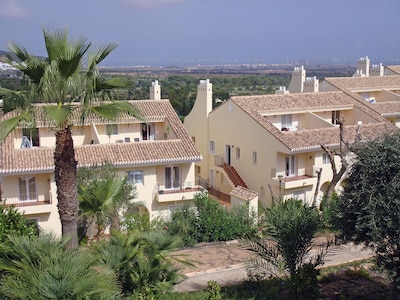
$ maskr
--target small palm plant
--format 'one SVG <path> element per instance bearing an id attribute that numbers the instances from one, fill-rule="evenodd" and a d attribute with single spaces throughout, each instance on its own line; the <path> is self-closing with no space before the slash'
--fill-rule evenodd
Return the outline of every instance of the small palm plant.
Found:
<path id="1" fill-rule="evenodd" d="M 48 235 L 42 235 L 38 237 L 32 236 L 9 236 L 9 243 L 0 244 L 0 269 L 2 273 L 0 284 L 0 295 L 12 299 L 117 299 L 120 295 L 120 290 L 113 272 L 105 266 L 98 266 L 95 257 L 86 251 L 68 248 L 68 240 L 58 238 Z"/>
<path id="2" fill-rule="evenodd" d="M 122 290 L 125 295 L 134 295 L 138 297 L 154 297 L 170 290 L 174 284 L 178 282 L 183 277 L 173 265 L 173 261 L 177 261 L 190 264 L 184 257 L 171 255 L 170 251 L 176 249 L 182 245 L 181 239 L 169 235 L 162 231 L 141 232 L 137 231 L 133 231 L 125 234 L 113 230 L 109 240 L 104 240 L 93 244 L 94 251 L 103 263 L 113 269 L 122 285 Z"/>
<path id="3" fill-rule="evenodd" d="M 323 264 L 323 259 L 331 244 L 331 240 L 322 246 L 317 254 L 311 256 L 312 243 L 319 225 L 319 214 L 316 207 L 310 206 L 300 200 L 293 199 L 289 199 L 285 201 L 275 201 L 273 205 L 265 211 L 265 236 L 247 236 L 243 241 L 251 250 L 258 254 L 258 256 L 248 261 L 248 266 L 249 273 L 257 277 L 289 275 L 292 280 L 302 271 L 304 266 L 310 266 L 313 270 L 319 265 Z"/>

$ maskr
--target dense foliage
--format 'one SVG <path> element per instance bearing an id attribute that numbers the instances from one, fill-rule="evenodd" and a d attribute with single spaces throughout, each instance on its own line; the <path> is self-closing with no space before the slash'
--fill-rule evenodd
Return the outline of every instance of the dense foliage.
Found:
<path id="1" fill-rule="evenodd" d="M 391 135 L 387 135 L 383 138 L 360 145 L 354 151 L 356 157 L 346 180 L 344 190 L 338 202 L 336 225 L 342 232 L 344 239 L 353 241 L 357 243 L 365 243 L 374 249 L 377 256 L 378 263 L 388 271 L 398 287 L 400 287 L 400 214 L 400 133 Z"/>
<path id="2" fill-rule="evenodd" d="M 182 246 L 181 240 L 166 233 L 161 231 L 150 231 L 146 232 L 130 231 L 127 235 L 114 231 L 109 240 L 104 240 L 94 244 L 93 248 L 101 263 L 109 267 L 113 270 L 122 286 L 122 293 L 126 296 L 134 295 L 134 299 L 160 299 L 161 295 L 166 292 L 171 290 L 172 286 L 182 277 L 173 266 L 174 257 L 168 255 L 170 251 Z"/>
<path id="3" fill-rule="evenodd" d="M 120 293 L 119 287 L 114 275 L 106 266 L 97 265 L 96 257 L 87 251 L 68 248 L 68 241 L 59 239 L 48 235 L 40 236 L 11 236 L 9 243 L 0 244 L 0 268 L 1 272 L 0 295 L 9 299 L 116 299 Z"/>
<path id="4" fill-rule="evenodd" d="M 18 209 L 12 206 L 0 205 L 0 244 L 8 240 L 8 235 L 31 236 L 35 236 L 39 234 L 39 229 L 36 224 L 32 222 L 22 215 L 18 210 Z"/>
<path id="5" fill-rule="evenodd" d="M 234 207 L 227 209 L 216 200 L 212 199 L 205 193 L 200 193 L 195 195 L 195 207 L 185 206 L 183 209 L 175 211 L 172 215 L 171 221 L 167 223 L 168 231 L 172 234 L 181 236 L 184 241 L 185 245 L 192 245 L 196 243 L 203 242 L 226 241 L 236 239 L 246 234 L 253 234 L 257 231 L 255 217 L 246 205 L 238 207 Z"/>

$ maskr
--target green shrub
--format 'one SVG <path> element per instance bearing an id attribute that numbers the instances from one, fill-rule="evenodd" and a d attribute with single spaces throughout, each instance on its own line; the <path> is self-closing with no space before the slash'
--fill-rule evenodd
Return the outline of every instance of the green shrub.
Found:
<path id="1" fill-rule="evenodd" d="M 320 228 L 323 229 L 334 230 L 335 228 L 334 220 L 336 211 L 337 211 L 337 207 L 338 195 L 334 192 L 330 201 L 327 201 L 326 197 L 323 197 L 320 204 L 321 217 Z"/>
<path id="2" fill-rule="evenodd" d="M 39 230 L 36 224 L 31 221 L 23 216 L 18 210 L 18 209 L 13 206 L 0 205 L 0 243 L 2 243 L 8 239 L 7 235 L 13 235 L 22 236 L 20 235 L 29 236 L 35 236 L 39 234 Z"/>
<path id="3" fill-rule="evenodd" d="M 303 265 L 298 269 L 296 274 L 293 275 L 290 279 L 290 294 L 292 299 L 301 300 L 311 300 L 320 298 L 320 290 L 318 281 L 317 277 L 319 274 L 319 270 L 316 269 L 312 263 L 308 263 Z"/>
<path id="4" fill-rule="evenodd" d="M 166 228 L 170 234 L 177 235 L 181 237 L 185 246 L 192 246 L 197 243 L 197 240 L 195 230 L 195 226 L 197 217 L 195 209 L 188 204 L 185 204 L 183 208 L 175 211 L 172 215 L 171 220 L 166 226 Z"/>
<path id="5" fill-rule="evenodd" d="M 171 220 L 167 225 L 169 233 L 181 236 L 186 246 L 191 246 L 199 242 L 203 242 L 226 241 L 238 238 L 246 234 L 252 235 L 256 233 L 256 225 L 254 221 L 255 216 L 249 214 L 247 205 L 235 207 L 228 209 L 220 205 L 218 201 L 210 198 L 207 193 L 200 193 L 195 196 L 195 206 L 193 207 L 186 205 L 180 210 L 175 211 L 172 215 Z"/>
<path id="6" fill-rule="evenodd" d="M 221 292 L 221 288 L 219 284 L 216 281 L 212 280 L 213 281 L 208 281 L 207 286 L 208 300 L 220 300 L 222 299 Z"/>

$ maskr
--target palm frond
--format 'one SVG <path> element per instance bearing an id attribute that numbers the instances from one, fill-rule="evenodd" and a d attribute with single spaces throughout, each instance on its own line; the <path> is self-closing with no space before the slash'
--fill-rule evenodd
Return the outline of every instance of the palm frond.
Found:
<path id="1" fill-rule="evenodd" d="M 111 120 L 115 119 L 122 114 L 126 114 L 137 117 L 137 118 L 141 119 L 141 118 L 138 111 L 133 105 L 126 101 L 116 101 L 114 102 L 113 102 L 97 106 L 93 106 L 89 109 L 96 114 L 101 116 L 107 119 Z"/>
<path id="2" fill-rule="evenodd" d="M 29 112 L 25 111 L 18 115 L 2 121 L 0 123 L 0 142 L 4 141 L 9 134 L 22 122 L 31 119 L 31 114 L 30 116 Z"/>
<path id="3" fill-rule="evenodd" d="M 107 43 L 109 44 L 105 44 L 98 47 L 98 50 L 93 53 L 89 54 L 88 61 L 88 68 L 87 72 L 89 76 L 92 76 L 95 71 L 95 69 L 99 63 L 105 59 L 118 45 L 117 43 Z"/>
<path id="4" fill-rule="evenodd" d="M 45 67 L 45 61 L 40 58 L 35 56 L 31 56 L 26 49 L 22 46 L 18 45 L 14 43 L 10 43 L 7 48 L 14 55 L 21 61 L 18 62 L 10 60 L 10 64 L 14 67 L 20 70 L 28 77 L 30 81 L 36 84 L 39 84 L 40 80 L 44 73 Z"/>
<path id="5" fill-rule="evenodd" d="M 56 122 L 56 125 L 59 127 L 65 124 L 68 120 L 74 108 L 72 105 L 63 105 L 60 103 L 56 105 L 51 105 L 45 106 L 44 105 L 43 110 L 48 117 Z"/>
<path id="6" fill-rule="evenodd" d="M 80 69 L 82 65 L 84 56 L 87 52 L 91 45 L 85 38 L 81 37 L 74 41 L 69 41 L 68 36 L 68 28 L 48 30 L 43 28 L 43 33 L 49 62 L 57 62 L 60 71 L 60 75 L 65 78 L 72 76 L 77 73 Z"/>

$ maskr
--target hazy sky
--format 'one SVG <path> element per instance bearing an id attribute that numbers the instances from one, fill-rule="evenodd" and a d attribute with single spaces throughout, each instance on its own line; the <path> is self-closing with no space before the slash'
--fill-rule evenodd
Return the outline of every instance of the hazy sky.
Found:
<path id="1" fill-rule="evenodd" d="M 335 58 L 355 63 L 359 57 L 369 56 L 373 64 L 389 58 L 400 58 L 400 34 L 399 25 L 400 0 L 200 0 L 16 0 L 0 0 L 0 50 L 5 50 L 8 42 L 13 41 L 22 45 L 35 55 L 45 55 L 42 28 L 69 28 L 70 36 L 77 38 L 83 35 L 90 41 L 99 42 L 116 42 L 120 45 L 106 60 L 106 65 L 131 65 L 144 64 L 173 65 L 190 62 L 254 62 L 277 63 L 299 59 L 316 59 Z"/>

